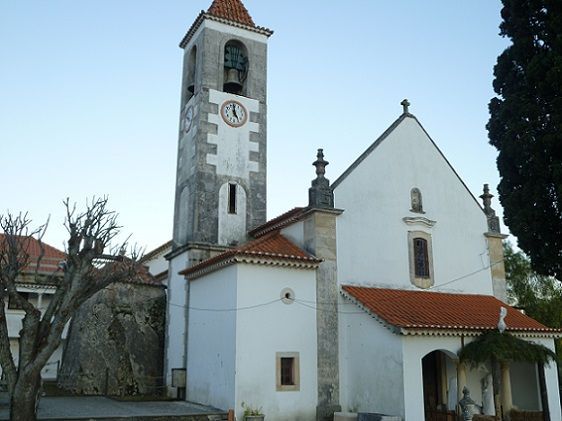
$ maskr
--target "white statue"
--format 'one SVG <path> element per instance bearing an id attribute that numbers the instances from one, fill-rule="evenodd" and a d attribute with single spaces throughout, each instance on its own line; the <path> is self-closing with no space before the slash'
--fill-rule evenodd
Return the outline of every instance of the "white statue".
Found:
<path id="1" fill-rule="evenodd" d="M 498 324 L 498 328 L 499 332 L 503 334 L 506 328 L 505 318 L 507 315 L 507 308 L 503 307 L 500 307 L 500 314 Z"/>

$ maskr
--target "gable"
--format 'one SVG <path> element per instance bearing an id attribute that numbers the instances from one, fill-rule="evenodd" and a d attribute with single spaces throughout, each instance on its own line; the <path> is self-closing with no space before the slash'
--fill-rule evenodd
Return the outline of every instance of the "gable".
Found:
<path id="1" fill-rule="evenodd" d="M 415 117 L 404 113 L 334 184 L 335 207 L 345 210 L 338 220 L 338 282 L 397 287 L 437 287 L 443 285 L 448 290 L 484 294 L 492 294 L 487 245 L 483 234 L 488 231 L 486 216 L 474 197 Z M 432 257 L 430 282 L 424 285 L 412 283 L 410 242 L 416 237 L 427 237 Z M 423 208 L 417 211 L 412 200 L 413 190 L 421 193 Z"/>
<path id="2" fill-rule="evenodd" d="M 393 134 L 405 120 L 415 121 L 420 131 L 420 138 L 426 138 L 435 149 L 437 153 L 448 167 L 464 188 L 468 194 L 474 201 L 479 208 L 482 209 L 479 202 L 477 200 L 445 156 L 416 117 L 410 113 L 405 113 L 392 123 L 387 130 L 385 130 L 349 167 L 332 183 L 332 187 L 335 191 L 339 185 L 357 168 L 373 153 L 377 153 L 377 150 L 382 143 L 393 137 Z"/>

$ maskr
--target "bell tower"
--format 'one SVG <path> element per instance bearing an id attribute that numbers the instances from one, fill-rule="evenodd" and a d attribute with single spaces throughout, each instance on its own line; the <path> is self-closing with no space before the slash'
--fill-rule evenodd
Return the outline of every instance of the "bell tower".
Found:
<path id="1" fill-rule="evenodd" d="M 172 251 L 166 256 L 169 262 L 165 375 L 170 394 L 181 394 L 186 379 L 181 373 L 185 370 L 187 334 L 187 283 L 179 272 L 245 240 L 247 231 L 266 222 L 266 82 L 267 42 L 273 31 L 256 25 L 241 0 L 214 0 L 208 10 L 200 13 L 181 41 L 179 46 L 183 51 L 183 70 L 178 139 L 178 147 Z"/>
<path id="2" fill-rule="evenodd" d="M 214 0 L 207 12 L 201 12 L 180 43 L 184 53 L 183 77 L 181 99 L 173 240 L 176 248 L 192 243 L 204 243 L 212 245 L 227 246 L 243 241 L 248 230 L 265 222 L 266 216 L 266 79 L 267 41 L 272 31 L 257 26 L 240 0 Z"/>

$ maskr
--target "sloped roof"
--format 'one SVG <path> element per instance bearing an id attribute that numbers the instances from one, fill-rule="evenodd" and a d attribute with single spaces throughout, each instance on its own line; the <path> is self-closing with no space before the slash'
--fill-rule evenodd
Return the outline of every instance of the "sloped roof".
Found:
<path id="1" fill-rule="evenodd" d="M 230 21 L 241 23 L 245 25 L 254 27 L 256 26 L 248 11 L 240 0 L 214 0 L 207 12 L 210 15 L 226 19 Z"/>
<path id="2" fill-rule="evenodd" d="M 38 268 L 38 273 L 48 275 L 56 272 L 60 269 L 59 264 L 67 258 L 66 253 L 46 243 L 42 242 L 31 236 L 19 237 L 19 240 L 22 241 L 22 247 L 29 255 L 29 264 L 24 268 L 23 272 L 29 274 L 34 273 Z M 161 281 L 150 274 L 147 267 L 139 264 L 137 268 L 137 272 L 133 277 L 122 280 L 123 283 L 141 284 L 157 286 L 161 286 Z M 106 267 L 110 270 L 117 270 L 122 263 L 116 262 L 109 262 Z M 0 232 L 0 248 L 4 247 L 6 236 Z M 43 248 L 44 253 L 39 266 L 37 269 L 37 262 L 41 254 L 41 245 Z"/>
<path id="3" fill-rule="evenodd" d="M 262 34 L 268 37 L 272 35 L 273 31 L 264 27 L 256 26 L 248 11 L 240 0 L 214 0 L 207 11 L 201 11 L 195 21 L 188 30 L 186 34 L 181 41 L 179 45 L 182 49 L 187 45 L 192 37 L 205 19 L 209 19 Z"/>
<path id="4" fill-rule="evenodd" d="M 52 273 L 57 271 L 59 263 L 66 258 L 66 254 L 52 246 L 43 242 L 41 243 L 35 238 L 30 236 L 19 237 L 19 241 L 21 241 L 21 246 L 29 255 L 29 264 L 25 269 L 26 272 L 34 272 L 36 269 L 37 260 L 41 254 L 41 244 L 42 244 L 44 253 L 39 266 L 38 271 L 41 273 Z M 0 233 L 0 248 L 5 246 L 6 237 L 4 234 Z"/>
<path id="5" fill-rule="evenodd" d="M 516 309 L 509 306 L 492 296 L 484 295 L 460 294 L 379 288 L 343 285 L 343 294 L 354 301 L 361 307 L 387 325 L 396 328 L 410 330 L 431 330 L 476 331 L 497 329 L 501 307 L 507 308 L 508 312 L 505 321 L 508 331 L 519 332 L 560 333 L 560 330 L 547 327 Z"/>
<path id="6" fill-rule="evenodd" d="M 280 215 L 249 231 L 249 235 L 255 238 L 258 238 L 266 234 L 284 227 L 298 220 L 302 217 L 305 212 L 307 208 L 301 207 L 296 207 Z"/>
<path id="7" fill-rule="evenodd" d="M 166 252 L 166 253 L 170 251 L 172 249 L 173 241 L 174 240 L 170 240 L 145 254 L 143 256 L 140 260 L 141 264 L 148 261 L 162 253 Z"/>
<path id="8" fill-rule="evenodd" d="M 181 272 L 181 274 L 192 279 L 234 263 L 246 263 L 276 265 L 311 268 L 317 266 L 322 260 L 317 258 L 303 250 L 282 235 L 279 231 L 275 231 L 243 245 L 232 249 L 204 261 Z"/>

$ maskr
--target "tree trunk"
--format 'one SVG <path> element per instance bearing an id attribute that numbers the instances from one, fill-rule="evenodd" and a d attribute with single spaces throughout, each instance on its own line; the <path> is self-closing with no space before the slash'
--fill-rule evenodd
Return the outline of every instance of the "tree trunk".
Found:
<path id="1" fill-rule="evenodd" d="M 40 370 L 39 372 L 30 374 L 20 374 L 11 398 L 10 413 L 10 421 L 35 421 L 37 418 L 37 410 L 41 381 Z"/>

